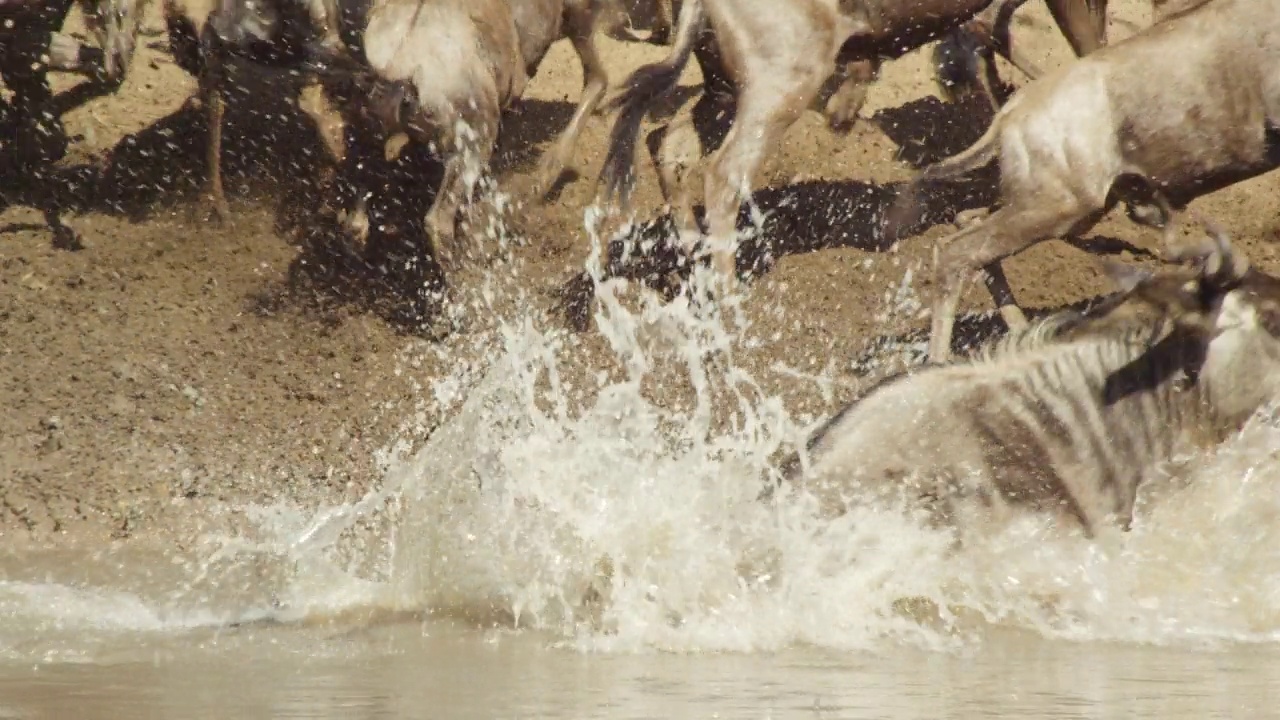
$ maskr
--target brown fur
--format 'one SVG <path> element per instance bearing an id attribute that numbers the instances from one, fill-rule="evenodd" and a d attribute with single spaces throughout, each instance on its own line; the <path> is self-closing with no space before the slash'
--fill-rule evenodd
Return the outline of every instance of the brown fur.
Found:
<path id="1" fill-rule="evenodd" d="M 533 78 L 551 45 L 561 39 L 569 39 L 573 45 L 582 67 L 584 84 L 582 96 L 572 118 L 555 143 L 542 157 L 538 174 L 539 190 L 545 193 L 552 188 L 572 159 L 578 139 L 587 119 L 596 112 L 608 89 L 608 78 L 594 35 L 606 22 L 616 0 L 508 0 L 513 12 L 527 74 Z"/>
<path id="2" fill-rule="evenodd" d="M 370 9 L 367 26 L 360 32 L 365 58 L 329 57 L 329 72 L 339 79 L 354 80 L 355 90 L 333 94 L 346 124 L 358 138 L 356 164 L 372 149 L 384 149 L 396 135 L 433 151 L 444 164 L 444 174 L 426 219 L 431 254 L 446 269 L 452 268 L 456 217 L 474 189 L 468 186 L 467 163 L 472 162 L 481 172 L 487 168 L 496 144 L 502 113 L 521 96 L 529 79 L 511 3 L 506 0 L 377 0 Z M 361 194 L 354 209 L 341 208 L 352 229 L 363 230 L 365 195 Z"/>
<path id="3" fill-rule="evenodd" d="M 1249 269 L 1248 261 L 1222 237 L 1191 254 L 1200 267 L 1150 272 L 1116 264 L 1108 269 L 1122 290 L 1113 299 L 1085 312 L 1050 317 L 1021 337 L 1006 339 L 973 361 L 926 367 L 873 388 L 822 426 L 807 443 L 804 463 L 798 454 L 787 463 L 787 481 L 814 494 L 828 513 L 841 513 L 849 501 L 889 502 L 923 510 L 933 523 L 963 525 L 1006 518 L 1019 509 L 1051 514 L 1091 535 L 1107 523 L 1128 529 L 1137 492 L 1153 465 L 1191 447 L 1209 447 L 1226 439 L 1280 391 L 1280 341 L 1275 328 L 1280 312 L 1280 280 Z"/>
<path id="4" fill-rule="evenodd" d="M 365 48 L 397 43 L 409 43 L 394 60 L 401 69 L 389 76 L 387 67 L 371 67 L 367 57 L 352 67 L 349 62 L 341 71 L 363 76 L 363 89 L 345 98 L 347 122 L 358 122 L 357 116 L 368 111 L 380 120 L 374 129 L 384 137 L 405 131 L 410 139 L 424 145 L 434 144 L 445 159 L 445 177 L 427 221 L 438 258 L 448 262 L 455 232 L 456 214 L 466 196 L 461 161 L 464 150 L 486 167 L 493 151 L 502 113 L 521 97 L 525 84 L 537 71 L 551 45 L 564 38 L 572 42 L 583 68 L 584 93 L 567 127 L 561 133 L 554 146 L 543 155 L 538 176 L 540 191 L 549 191 L 572 160 L 577 141 L 588 118 L 595 113 L 608 88 L 608 79 L 594 35 L 610 18 L 616 0 L 483 0 L 465 3 L 458 0 L 422 0 L 437 12 L 465 12 L 479 43 L 466 67 L 450 67 L 448 77 L 435 68 L 412 79 L 405 72 L 418 59 L 429 63 L 440 40 L 427 42 L 431 28 L 402 25 L 375 25 L 372 19 L 363 37 Z M 392 11 L 395 5 L 425 7 L 418 0 L 385 0 L 374 7 L 370 18 Z M 478 137 L 467 141 L 465 149 L 453 135 L 453 123 L 463 118 Z M 413 87 L 423 77 L 434 87 Z M 360 207 L 347 215 L 354 219 L 363 215 Z M 408 117 L 400 117 L 405 106 L 412 106 Z M 414 49 L 413 43 L 428 43 Z"/>
<path id="5" fill-rule="evenodd" d="M 980 268 L 995 269 L 999 261 L 1044 239 L 1084 234 L 1121 199 L 1159 209 L 1153 217 L 1131 213 L 1135 220 L 1165 228 L 1166 237 L 1172 237 L 1174 215 L 1196 197 L 1274 169 L 1280 162 L 1273 133 L 1280 124 L 1280 65 L 1275 61 L 1280 33 L 1280 6 L 1243 0 L 1214 0 L 1166 19 L 1119 44 L 1108 47 L 1023 88 L 997 116 L 985 136 L 967 150 L 922 172 L 916 185 L 952 177 L 1002 158 L 1001 207 L 986 219 L 941 240 L 936 251 L 939 294 L 935 300 L 930 355 L 936 361 L 946 360 L 955 312 L 964 283 Z M 1025 322 L 1005 281 L 991 283 L 992 295 L 1011 327 Z M 892 239 L 913 203 L 915 188 L 910 188 L 888 216 L 885 231 Z M 1160 82 L 1152 82 L 1152 68 L 1162 68 Z"/>
<path id="6" fill-rule="evenodd" d="M 625 92 L 611 105 L 621 108 L 601 177 L 609 195 L 620 194 L 624 207 L 628 200 L 636 139 L 645 110 L 655 98 L 670 91 L 706 27 L 712 30 L 724 70 L 736 92 L 737 115 L 721 147 L 706 160 L 703 182 L 709 229 L 708 243 L 717 274 L 729 281 L 734 277 L 734 239 L 738 207 L 768 155 L 800 113 L 813 106 L 838 65 L 847 76 L 826 110 L 847 119 L 855 116 L 865 96 L 864 84 L 875 77 L 878 62 L 936 38 L 964 22 L 990 4 L 991 0 L 932 0 L 910 3 L 866 0 L 832 3 L 813 0 L 688 0 L 681 7 L 676 40 L 671 54 L 665 61 L 640 68 L 627 80 Z M 678 133 L 671 133 L 673 141 L 681 141 Z"/>

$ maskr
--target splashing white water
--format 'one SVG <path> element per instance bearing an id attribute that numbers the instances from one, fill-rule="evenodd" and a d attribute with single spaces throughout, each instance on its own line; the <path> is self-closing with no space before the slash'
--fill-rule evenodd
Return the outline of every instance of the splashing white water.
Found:
<path id="1" fill-rule="evenodd" d="M 900 644 L 953 649 L 975 640 L 990 623 L 1029 629 L 1054 638 L 1172 643 L 1275 640 L 1280 630 L 1280 500 L 1274 491 L 1280 428 L 1258 421 L 1178 483 L 1152 489 L 1161 499 L 1141 508 L 1134 531 L 1089 541 L 1052 537 L 1045 526 L 1029 521 L 955 555 L 944 533 L 927 531 L 897 515 L 858 509 L 834 521 L 819 521 L 805 498 L 759 502 L 764 475 L 779 452 L 800 443 L 808 430 L 788 412 L 785 401 L 737 362 L 757 351 L 744 316 L 730 303 L 713 314 L 680 298 L 668 304 L 643 293 L 638 310 L 628 303 L 624 283 L 597 280 L 597 325 L 621 374 L 583 366 L 578 340 L 530 313 L 498 321 L 489 358 L 478 366 L 460 358 L 456 375 L 434 381 L 430 395 L 440 407 L 458 405 L 417 451 L 392 453 L 383 486 L 359 502 L 307 514 L 287 506 L 246 509 L 266 537 L 221 541 L 194 575 L 201 582 L 245 556 L 271 556 L 287 576 L 275 592 L 282 611 L 255 610 L 232 617 L 171 601 L 165 609 L 120 595 L 31 585 L 0 585 L 0 616 L 15 617 L 52 607 L 59 616 L 101 614 L 97 630 L 166 631 L 265 617 L 287 620 L 363 606 L 392 607 L 549 632 L 573 647 L 593 650 L 762 651 L 798 644 L 861 649 Z M 365 529 L 356 548 L 335 552 L 358 524 L 381 517 L 383 529 Z M 590 377 L 593 387 L 576 387 L 570 377 Z M 903 305 L 901 290 L 886 301 Z"/>
<path id="2" fill-rule="evenodd" d="M 959 555 L 949 554 L 950 538 L 889 514 L 861 510 L 829 523 L 817 520 L 805 500 L 767 505 L 757 499 L 770 458 L 805 435 L 780 400 L 733 363 L 733 355 L 751 352 L 745 331 L 730 332 L 724 316 L 701 314 L 681 299 L 667 305 L 649 297 L 637 312 L 625 308 L 617 282 L 599 284 L 600 309 L 595 320 L 627 374 L 618 380 L 599 375 L 594 399 L 580 411 L 570 411 L 564 368 L 576 361 L 572 341 L 526 316 L 504 325 L 493 361 L 457 411 L 416 454 L 393 463 L 387 486 L 402 499 L 389 584 L 397 606 L 550 630 L 583 649 L 764 650 L 800 643 L 851 649 L 905 641 L 930 647 L 955 647 L 985 623 L 1011 624 L 1060 638 L 1129 640 L 1155 643 L 1273 639 L 1280 628 L 1280 554 L 1270 551 L 1276 505 L 1266 464 L 1280 445 L 1280 430 L 1260 422 L 1197 467 L 1184 487 L 1159 488 L 1164 497 L 1141 515 L 1133 532 L 1089 541 L 1051 537 L 1047 527 L 1029 521 Z M 687 408 L 655 400 L 644 388 L 647 377 L 678 366 L 695 399 Z M 713 423 L 713 398 L 726 398 L 735 412 L 729 424 Z"/>
<path id="3" fill-rule="evenodd" d="M 509 615 L 516 624 L 562 632 L 588 647 L 751 650 L 799 641 L 864 645 L 886 632 L 920 635 L 921 627 L 890 615 L 892 600 L 928 590 L 919 581 L 940 558 L 945 539 L 909 529 L 905 522 L 869 513 L 823 527 L 803 507 L 773 507 L 757 501 L 768 459 L 787 440 L 803 437 L 778 398 L 768 397 L 746 373 L 728 363 L 738 341 L 715 316 L 700 316 L 681 301 L 665 305 L 651 298 L 634 314 L 623 308 L 617 283 L 599 286 L 601 308 L 596 320 L 627 372 L 621 381 L 601 379 L 597 398 L 580 413 L 570 413 L 560 369 L 567 353 L 563 339 L 528 320 L 505 327 L 499 356 L 458 412 L 416 455 L 393 469 L 389 482 L 405 490 L 405 510 L 398 528 L 394 580 L 398 603 L 481 617 Z M 647 398 L 642 388 L 649 373 L 667 361 L 681 365 L 695 400 L 687 410 L 665 407 Z M 735 402 L 736 422 L 721 430 L 712 426 L 714 388 Z M 605 594 L 597 617 L 585 601 L 590 587 Z M 894 565 L 911 559 L 922 567 L 919 575 L 892 572 Z M 848 632 L 831 632 L 848 622 Z"/>

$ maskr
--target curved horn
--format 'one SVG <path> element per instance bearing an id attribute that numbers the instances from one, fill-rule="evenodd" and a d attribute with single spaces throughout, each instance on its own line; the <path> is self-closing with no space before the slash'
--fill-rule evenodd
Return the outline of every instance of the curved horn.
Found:
<path id="1" fill-rule="evenodd" d="M 1213 240 L 1214 250 L 1205 261 L 1202 271 L 1204 279 L 1219 287 L 1231 286 L 1240 282 L 1250 269 L 1250 262 L 1244 254 L 1233 247 L 1224 229 L 1211 219 L 1196 215 Z"/>
<path id="2" fill-rule="evenodd" d="M 1192 261 L 1201 263 L 1201 278 L 1213 286 L 1220 288 L 1230 287 L 1240 282 L 1250 269 L 1250 262 L 1242 252 L 1234 248 L 1225 230 L 1215 221 L 1192 211 L 1187 211 L 1193 213 L 1198 221 L 1205 229 L 1209 237 L 1200 242 L 1171 249 L 1167 257 L 1174 262 L 1183 262 Z"/>

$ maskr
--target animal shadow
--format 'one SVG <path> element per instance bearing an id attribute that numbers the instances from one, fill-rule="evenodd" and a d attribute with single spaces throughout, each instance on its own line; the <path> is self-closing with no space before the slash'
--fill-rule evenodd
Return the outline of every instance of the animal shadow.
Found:
<path id="1" fill-rule="evenodd" d="M 358 168 L 349 161 L 336 174 L 324 197 L 317 198 L 302 212 L 311 222 L 302 233 L 302 251 L 291 267 L 290 296 L 307 298 L 310 306 L 330 310 L 343 305 L 359 306 L 407 332 L 420 332 L 437 320 L 448 290 L 444 270 L 430 253 L 425 218 L 439 188 L 443 169 L 441 159 L 410 143 L 395 159 L 388 160 L 375 153 L 362 153 Z M 485 175 L 489 189 L 517 191 L 516 187 L 503 187 L 519 172 L 527 170 L 548 151 L 576 110 L 574 102 L 523 99 L 503 115 L 497 146 Z M 370 192 L 368 211 L 369 234 L 363 245 L 348 235 L 325 202 L 335 194 L 351 197 L 354 192 Z M 485 250 L 469 240 L 453 252 L 470 253 L 461 264 L 483 263 Z M 495 207 L 482 201 L 471 207 L 476 214 L 495 212 Z M 354 135 L 347 136 L 349 152 L 359 142 Z M 478 227 L 477 216 L 463 218 Z"/>
<path id="2" fill-rule="evenodd" d="M 359 129 L 351 129 L 347 139 L 348 158 L 322 196 L 304 211 L 311 223 L 302 234 L 302 251 L 291 266 L 289 289 L 278 298 L 306 299 L 309 306 L 328 312 L 345 305 L 371 312 L 405 332 L 437 334 L 446 330 L 438 325 L 452 281 L 433 254 L 425 218 L 435 199 L 443 174 L 443 160 L 417 144 L 407 144 L 395 158 L 387 159 L 378 152 L 360 151 Z M 457 269 L 484 265 L 492 248 L 485 233 L 475 232 L 501 213 L 500 224 L 510 225 L 514 220 L 505 204 L 487 202 L 486 194 L 494 190 L 502 193 L 510 172 L 540 158 L 547 141 L 556 137 L 574 111 L 574 105 L 562 102 L 524 101 L 518 111 L 505 113 L 496 152 L 485 172 L 476 202 L 463 209 L 457 243 L 452 249 Z M 368 235 L 363 242 L 351 237 L 327 202 L 330 197 L 354 198 L 357 192 L 368 196 Z"/>
<path id="3" fill-rule="evenodd" d="M 295 102 L 305 79 L 292 73 L 256 69 L 232 71 L 227 82 L 221 158 L 223 181 L 229 199 L 270 199 L 276 203 L 278 229 L 287 230 L 299 224 L 298 207 L 317 194 L 332 164 L 314 121 L 300 110 Z M 205 159 L 208 136 L 207 114 L 193 98 L 174 112 L 138 132 L 124 137 L 108 154 L 106 168 L 98 179 L 99 194 L 95 209 L 120 214 L 138 222 L 158 210 L 197 201 L 209 172 Z"/>
<path id="4" fill-rule="evenodd" d="M 882 109 L 871 116 L 870 121 L 898 146 L 896 159 L 916 169 L 920 169 L 960 152 L 976 142 L 989 127 L 994 115 L 989 103 L 977 94 L 970 94 L 954 102 L 945 102 L 934 96 L 927 96 L 896 107 Z"/>
<path id="5" fill-rule="evenodd" d="M 557 137 L 560 131 L 567 126 L 576 109 L 576 104 L 564 101 L 548 101 L 526 98 L 519 101 L 502 116 L 497 148 L 491 163 L 492 171 L 497 174 L 505 174 L 514 170 L 526 170 L 549 148 L 548 143 Z"/>
<path id="6" fill-rule="evenodd" d="M 850 248 L 879 253 L 893 247 L 881 235 L 878 222 L 895 201 L 904 183 L 875 184 L 870 182 L 813 180 L 758 190 L 739 212 L 738 227 L 743 230 L 735 260 L 739 275 L 745 279 L 762 276 L 771 271 L 781 257 L 837 248 Z M 605 277 L 619 277 L 639 281 L 672 298 L 690 275 L 694 265 L 675 244 L 676 228 L 672 218 L 666 214 L 633 226 L 609 240 L 603 268 Z M 974 178 L 934 188 L 920 196 L 919 217 L 909 230 L 914 233 L 939 223 L 952 222 L 959 210 L 990 205 L 996 197 L 990 173 L 975 173 Z M 580 331 L 586 329 L 594 285 L 584 270 L 561 287 L 561 307 L 571 326 Z M 764 221 L 758 228 L 752 224 L 756 210 Z M 702 220 L 702 208 L 695 208 L 695 215 Z"/>
<path id="7" fill-rule="evenodd" d="M 344 307 L 371 313 L 399 330 L 410 333 L 431 332 L 431 323 L 439 317 L 445 297 L 446 281 L 443 268 L 431 254 L 425 217 L 435 197 L 443 172 L 443 164 L 424 148 L 408 144 L 397 157 L 389 159 L 376 155 L 349 158 L 322 193 L 312 198 L 302 211 L 310 218 L 297 234 L 301 250 L 291 263 L 285 285 L 261 296 L 259 307 L 273 310 L 286 306 L 330 318 Z M 352 197 L 356 192 L 367 193 L 367 234 L 362 242 L 351 235 L 329 203 L 330 196 Z"/>
<path id="8" fill-rule="evenodd" d="M 854 180 L 832 182 L 815 180 L 757 190 L 739 212 L 738 228 L 752 227 L 753 206 L 764 218 L 764 223 L 740 242 L 736 263 L 741 276 L 758 276 L 769 272 L 781 256 L 848 246 L 871 252 L 882 252 L 893 246 L 879 233 L 880 222 L 897 199 L 905 183 L 878 184 Z M 981 137 L 993 115 L 987 102 L 974 94 L 951 104 L 930 96 L 878 112 L 869 120 L 898 145 L 898 158 L 916 169 L 959 152 Z M 675 234 L 672 218 L 663 216 L 633 226 L 628 233 L 610 240 L 605 261 L 605 276 L 639 280 L 671 297 L 693 267 L 671 241 Z M 993 165 L 953 182 L 929 184 L 917 189 L 918 208 L 900 230 L 902 238 L 920 233 L 935 225 L 953 222 L 958 211 L 992 205 L 997 199 L 998 169 Z M 717 93 L 703 93 L 689 114 L 705 155 L 719 149 L 736 114 L 732 101 Z M 560 306 L 572 328 L 585 329 L 594 286 L 585 272 L 568 280 L 560 290 Z M 662 140 L 665 129 L 659 128 L 647 138 L 651 153 Z M 705 228 L 703 206 L 694 207 L 694 215 Z"/>
<path id="9" fill-rule="evenodd" d="M 57 94 L 51 100 L 45 121 L 32 122 L 30 118 L 24 119 L 7 100 L 0 99 L 0 135 L 9 141 L 0 144 L 0 210 L 16 205 L 34 208 L 45 214 L 49 224 L 43 229 L 54 230 L 56 245 L 69 239 L 58 240 L 58 225 L 63 230 L 69 230 L 59 219 L 64 212 L 82 211 L 90 205 L 96 183 L 96 166 L 66 160 L 75 138 L 69 134 L 61 119 L 65 114 L 111 92 L 111 84 L 87 80 Z M 59 245 L 68 249 L 80 248 L 78 238 L 71 243 Z"/>
<path id="10" fill-rule="evenodd" d="M 102 156 L 44 165 L 33 173 L 0 172 L 0 203 L 26 205 L 54 212 L 99 212 L 141 222 L 157 212 L 187 204 L 192 212 L 208 173 L 205 160 L 208 138 L 206 114 L 193 99 L 145 128 L 122 138 Z M 229 198 L 272 199 L 276 204 L 277 230 L 286 229 L 298 223 L 297 208 L 318 192 L 330 163 L 314 121 L 293 104 L 302 80 L 289 73 L 233 73 L 227 86 L 221 159 L 224 182 Z M 54 106 L 64 112 L 102 93 L 84 83 L 59 94 Z"/>

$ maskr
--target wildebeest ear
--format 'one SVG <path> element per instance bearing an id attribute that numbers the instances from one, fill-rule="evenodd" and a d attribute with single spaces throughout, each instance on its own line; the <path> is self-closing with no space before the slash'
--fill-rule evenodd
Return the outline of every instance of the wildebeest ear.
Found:
<path id="1" fill-rule="evenodd" d="M 1124 293 L 1132 292 L 1139 284 L 1155 276 L 1152 270 L 1125 263 L 1109 260 L 1101 260 L 1102 272 Z"/>

